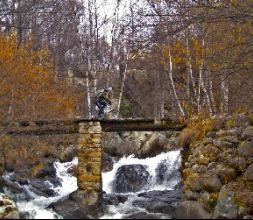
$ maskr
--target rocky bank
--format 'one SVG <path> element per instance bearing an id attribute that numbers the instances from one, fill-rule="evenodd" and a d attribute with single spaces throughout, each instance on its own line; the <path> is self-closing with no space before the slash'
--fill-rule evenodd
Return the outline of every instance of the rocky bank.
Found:
<path id="1" fill-rule="evenodd" d="M 185 201 L 180 204 L 177 210 L 182 210 L 175 213 L 175 218 L 193 218 L 234 219 L 238 218 L 249 219 L 253 219 L 253 114 L 241 114 L 231 117 L 221 116 L 199 122 L 195 122 L 195 126 L 199 126 L 195 132 L 191 130 L 194 126 L 186 129 L 180 135 L 182 145 L 184 145 L 184 160 L 182 168 L 182 178 Z M 200 138 L 199 134 L 197 130 L 202 129 L 204 135 Z"/>

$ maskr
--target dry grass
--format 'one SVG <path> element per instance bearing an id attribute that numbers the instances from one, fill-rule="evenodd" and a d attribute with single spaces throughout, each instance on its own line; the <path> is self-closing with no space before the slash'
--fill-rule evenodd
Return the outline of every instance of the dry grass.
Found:
<path id="1" fill-rule="evenodd" d="M 26 167 L 31 167 L 33 166 L 44 158 L 53 157 L 57 158 L 59 153 L 56 148 L 56 147 L 51 145 L 46 142 L 36 138 L 20 137 L 3 137 L 0 141 L 0 150 L 4 153 L 5 161 L 5 165 L 6 169 L 10 171 L 22 169 Z"/>

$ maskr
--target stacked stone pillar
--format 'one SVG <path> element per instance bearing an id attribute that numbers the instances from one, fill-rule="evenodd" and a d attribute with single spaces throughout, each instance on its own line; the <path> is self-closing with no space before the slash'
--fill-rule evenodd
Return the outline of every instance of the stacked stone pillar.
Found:
<path id="1" fill-rule="evenodd" d="M 84 205 L 97 205 L 101 201 L 102 191 L 102 178 L 101 174 L 102 158 L 102 130 L 99 122 L 88 122 L 84 123 L 80 123 L 79 126 L 78 154 L 78 173 L 77 182 L 79 190 L 82 192 L 83 202 Z"/>

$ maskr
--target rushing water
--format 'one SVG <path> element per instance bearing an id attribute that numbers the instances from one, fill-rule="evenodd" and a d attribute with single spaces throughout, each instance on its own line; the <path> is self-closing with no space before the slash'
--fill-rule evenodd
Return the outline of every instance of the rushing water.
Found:
<path id="1" fill-rule="evenodd" d="M 179 169 L 181 162 L 181 154 L 180 150 L 172 151 L 173 152 L 164 153 L 152 158 L 141 159 L 135 158 L 132 154 L 132 156 L 121 158 L 118 162 L 114 162 L 114 166 L 112 171 L 102 174 L 103 184 L 103 191 L 109 194 L 115 194 L 112 186 L 117 172 L 118 168 L 124 165 L 144 165 L 152 178 L 149 180 L 148 189 L 145 191 L 160 190 L 160 191 L 167 190 L 172 190 L 180 181 L 180 176 L 172 174 Z M 54 210 L 48 208 L 49 205 L 68 195 L 77 189 L 77 182 L 76 178 L 70 175 L 67 171 L 69 168 L 78 163 L 77 157 L 72 162 L 64 163 L 56 162 L 54 165 L 57 172 L 57 176 L 61 182 L 61 186 L 54 188 L 52 184 L 50 188 L 56 192 L 57 196 L 48 198 L 36 195 L 35 193 L 30 190 L 29 185 L 19 185 L 33 199 L 26 201 L 20 199 L 16 199 L 17 205 L 19 209 L 22 213 L 26 213 L 26 218 L 33 219 L 59 219 L 63 218 L 53 211 Z M 121 204 L 108 206 L 107 213 L 100 218 L 105 219 L 118 219 L 123 218 L 126 213 L 145 212 L 145 209 L 137 207 L 132 203 L 138 199 L 137 193 L 124 193 L 128 198 L 126 202 Z M 166 176 L 172 176 L 172 177 L 162 182 L 157 180 L 157 169 L 162 164 L 167 168 L 163 171 Z M 5 179 L 9 179 L 12 174 L 5 174 Z M 9 193 L 6 188 L 5 193 L 11 197 L 13 196 Z M 162 215 L 160 217 L 158 213 L 157 218 L 167 218 Z"/>
<path id="2" fill-rule="evenodd" d="M 163 153 L 157 156 L 152 158 L 141 159 L 135 158 L 132 154 L 132 156 L 122 158 L 118 162 L 114 164 L 114 167 L 112 171 L 102 174 L 103 180 L 103 190 L 107 193 L 111 194 L 115 193 L 113 187 L 113 182 L 115 178 L 118 168 L 124 165 L 142 165 L 146 166 L 148 171 L 152 177 L 149 183 L 148 191 L 152 191 L 157 190 L 161 191 L 168 190 L 173 190 L 180 182 L 180 176 L 176 175 L 172 176 L 168 181 L 159 182 L 157 179 L 157 170 L 160 164 L 164 164 L 167 168 L 164 174 L 165 176 L 169 176 L 179 170 L 181 163 L 181 150 L 173 151 L 167 153 Z M 140 200 L 137 194 L 145 191 L 141 191 L 136 193 L 125 193 L 119 195 L 127 195 L 128 197 L 127 202 L 117 205 L 109 205 L 107 211 L 105 215 L 100 218 L 103 219 L 121 219 L 127 216 L 126 214 L 131 213 L 138 213 L 142 212 L 147 213 L 147 211 L 143 208 L 138 207 L 133 204 L 136 200 Z M 156 214 L 156 218 L 163 219 L 169 218 L 170 216 L 161 214 Z"/>
<path id="3" fill-rule="evenodd" d="M 148 170 L 148 171 L 151 175 L 153 177 L 149 184 L 149 189 L 152 190 L 165 190 L 172 189 L 179 183 L 180 179 L 176 177 L 172 179 L 168 182 L 165 181 L 161 184 L 157 184 L 157 179 L 156 181 L 157 175 L 157 171 L 156 171 L 158 167 L 161 163 L 166 163 L 168 175 L 179 169 L 181 162 L 181 154 L 180 150 L 176 150 L 178 151 L 172 151 L 167 153 L 163 153 L 155 157 L 143 159 L 139 159 L 134 157 L 134 155 L 132 155 L 128 157 L 124 157 L 114 164 L 113 170 L 109 172 L 105 173 L 102 174 L 103 184 L 103 190 L 107 193 L 113 193 L 112 183 L 115 178 L 116 173 L 119 167 L 123 166 L 124 165 L 129 165 L 138 164 L 147 166 Z"/>
<path id="4" fill-rule="evenodd" d="M 28 185 L 21 186 L 19 185 L 21 187 L 25 190 L 27 194 L 31 196 L 33 199 L 29 201 L 17 201 L 17 205 L 19 210 L 24 213 L 29 213 L 28 218 L 31 219 L 60 219 L 61 217 L 51 209 L 47 208 L 49 205 L 68 195 L 77 189 L 77 182 L 76 178 L 70 175 L 67 171 L 69 168 L 78 163 L 78 159 L 76 158 L 71 162 L 65 163 L 55 162 L 56 173 L 61 183 L 61 186 L 54 188 L 52 184 L 51 189 L 55 191 L 58 196 L 46 198 L 42 196 L 39 196 L 34 193 L 30 190 Z M 11 197 L 13 196 L 7 191 L 4 192 Z M 5 178 L 7 178 L 11 176 L 11 174 L 6 174 Z"/>

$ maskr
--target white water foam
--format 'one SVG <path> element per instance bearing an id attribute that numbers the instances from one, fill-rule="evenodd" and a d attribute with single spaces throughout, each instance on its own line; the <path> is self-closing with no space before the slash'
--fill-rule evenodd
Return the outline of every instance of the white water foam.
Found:
<path id="1" fill-rule="evenodd" d="M 162 162 L 166 161 L 166 165 L 169 171 L 171 171 L 178 170 L 180 166 L 181 162 L 181 150 L 175 150 L 177 151 L 172 151 L 167 153 L 163 153 L 155 157 L 143 159 L 139 159 L 134 157 L 134 155 L 133 155 L 126 157 L 121 158 L 114 166 L 112 171 L 104 173 L 102 173 L 103 185 L 103 191 L 104 191 L 109 194 L 114 193 L 112 187 L 118 168 L 124 165 L 131 165 L 138 164 L 142 165 L 147 166 L 147 170 L 153 178 L 153 179 L 150 183 L 150 187 L 149 185 L 150 190 L 171 190 L 178 184 L 179 180 L 176 178 L 171 181 L 163 183 L 164 184 L 157 184 L 155 178 L 156 174 L 156 170 L 159 164 Z"/>
<path id="2" fill-rule="evenodd" d="M 60 216 L 51 209 L 46 208 L 51 204 L 68 195 L 74 191 L 77 190 L 77 179 L 69 174 L 67 170 L 74 165 L 77 165 L 78 161 L 77 156 L 72 162 L 64 163 L 57 162 L 54 164 L 56 169 L 56 174 L 59 179 L 60 179 L 61 184 L 62 185 L 55 188 L 52 185 L 51 189 L 53 189 L 58 195 L 58 196 L 46 198 L 46 197 L 36 195 L 36 194 L 31 191 L 30 192 L 29 186 L 23 186 L 26 192 L 34 198 L 33 200 L 27 201 L 18 201 L 17 204 L 19 210 L 24 213 L 29 213 L 29 218 L 32 219 L 61 219 L 62 217 Z M 8 194 L 8 192 L 5 193 Z"/>

